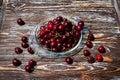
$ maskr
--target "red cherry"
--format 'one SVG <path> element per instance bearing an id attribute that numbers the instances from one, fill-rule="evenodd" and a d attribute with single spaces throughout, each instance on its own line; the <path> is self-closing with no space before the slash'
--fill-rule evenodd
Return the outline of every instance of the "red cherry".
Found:
<path id="1" fill-rule="evenodd" d="M 81 34 L 79 33 L 81 32 L 77 31 L 75 32 L 76 38 L 79 38 Z"/>
<path id="2" fill-rule="evenodd" d="M 87 41 L 86 44 L 86 45 L 88 48 L 92 48 L 93 46 L 92 42 L 91 41 Z"/>
<path id="3" fill-rule="evenodd" d="M 26 36 L 22 36 L 21 41 L 24 42 L 28 42 L 28 38 Z"/>
<path id="4" fill-rule="evenodd" d="M 25 68 L 26 72 L 32 73 L 34 71 L 34 67 L 29 65 L 26 65 Z"/>
<path id="5" fill-rule="evenodd" d="M 65 27 L 62 25 L 61 25 L 57 28 L 61 31 L 63 31 Z"/>
<path id="6" fill-rule="evenodd" d="M 12 64 L 15 66 L 19 66 L 23 63 L 21 61 L 15 58 L 12 60 Z"/>
<path id="7" fill-rule="evenodd" d="M 55 52 L 59 52 L 58 48 L 52 48 L 52 51 Z"/>
<path id="8" fill-rule="evenodd" d="M 17 47 L 15 49 L 15 53 L 20 54 L 24 51 L 20 48 L 18 47 Z"/>
<path id="9" fill-rule="evenodd" d="M 62 20 L 63 22 L 63 17 L 62 16 L 58 16 L 56 19 L 61 22 Z"/>
<path id="10" fill-rule="evenodd" d="M 47 26 L 48 28 L 48 29 L 52 30 L 54 25 L 52 21 L 49 21 Z"/>
<path id="11" fill-rule="evenodd" d="M 71 64 L 73 63 L 73 59 L 69 57 L 66 57 L 65 59 L 66 63 Z"/>
<path id="12" fill-rule="evenodd" d="M 89 52 L 90 51 L 85 49 L 83 52 L 84 56 L 90 56 L 91 53 Z"/>
<path id="13" fill-rule="evenodd" d="M 51 42 L 50 45 L 52 47 L 56 47 L 56 43 L 55 42 Z"/>
<path id="14" fill-rule="evenodd" d="M 91 56 L 90 55 L 87 59 L 88 62 L 90 63 L 94 63 L 95 62 L 95 58 Z"/>
<path id="15" fill-rule="evenodd" d="M 28 47 L 27 50 L 30 54 L 34 54 L 34 50 L 30 47 Z"/>
<path id="16" fill-rule="evenodd" d="M 20 18 L 18 18 L 17 21 L 17 23 L 21 26 L 25 24 L 25 22 Z"/>
<path id="17" fill-rule="evenodd" d="M 26 43 L 22 42 L 21 45 L 23 48 L 28 48 L 30 46 Z"/>
<path id="18" fill-rule="evenodd" d="M 94 35 L 90 33 L 89 35 L 88 33 L 88 40 L 92 41 L 96 40 L 95 39 Z"/>
<path id="19" fill-rule="evenodd" d="M 96 59 L 98 62 L 102 62 L 103 60 L 103 59 L 102 55 L 98 54 L 96 54 Z"/>
<path id="20" fill-rule="evenodd" d="M 35 61 L 32 59 L 28 61 L 28 65 L 32 66 L 36 66 L 37 65 L 36 61 Z"/>
<path id="21" fill-rule="evenodd" d="M 105 50 L 104 46 L 100 46 L 99 45 L 98 50 L 100 53 L 105 53 L 106 52 L 106 48 Z"/>
<path id="22" fill-rule="evenodd" d="M 83 28 L 84 24 L 84 21 L 80 21 L 82 20 L 78 21 L 78 26 L 82 26 Z"/>
<path id="23" fill-rule="evenodd" d="M 81 31 L 83 28 L 83 26 L 78 26 L 80 25 L 76 26 L 76 28 L 74 28 L 78 31 Z"/>

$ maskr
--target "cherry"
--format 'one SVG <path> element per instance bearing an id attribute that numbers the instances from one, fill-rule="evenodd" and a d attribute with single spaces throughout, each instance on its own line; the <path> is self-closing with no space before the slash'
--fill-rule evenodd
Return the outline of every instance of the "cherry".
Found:
<path id="1" fill-rule="evenodd" d="M 29 65 L 26 65 L 25 68 L 26 72 L 32 73 L 34 71 L 34 67 Z"/>
<path id="2" fill-rule="evenodd" d="M 91 33 L 89 34 L 88 35 L 88 40 L 93 41 L 95 40 L 95 38 L 93 34 Z"/>
<path id="3" fill-rule="evenodd" d="M 73 59 L 69 57 L 66 57 L 65 59 L 66 63 L 71 64 L 73 63 Z"/>
<path id="4" fill-rule="evenodd" d="M 24 48 L 28 48 L 29 46 L 27 43 L 23 42 L 22 41 L 21 46 Z"/>
<path id="5" fill-rule="evenodd" d="M 104 46 L 100 46 L 99 45 L 98 50 L 100 53 L 105 53 L 106 52 L 106 48 L 105 50 Z"/>
<path id="6" fill-rule="evenodd" d="M 84 56 L 90 56 L 91 52 L 90 54 L 89 50 L 85 49 L 83 52 Z"/>
<path id="7" fill-rule="evenodd" d="M 45 40 L 44 39 L 40 39 L 39 42 L 40 44 L 44 45 L 45 44 Z"/>
<path id="8" fill-rule="evenodd" d="M 86 45 L 88 48 L 92 48 L 93 46 L 92 42 L 91 41 L 87 41 L 86 44 Z"/>
<path id="9" fill-rule="evenodd" d="M 67 40 L 67 36 L 65 35 L 62 36 L 62 41 L 66 41 Z"/>
<path id="10" fill-rule="evenodd" d="M 32 59 L 28 61 L 28 65 L 32 66 L 36 66 L 37 64 L 37 62 Z"/>
<path id="11" fill-rule="evenodd" d="M 15 58 L 12 60 L 12 64 L 15 66 L 19 66 L 23 63 L 21 61 Z"/>
<path id="12" fill-rule="evenodd" d="M 57 43 L 57 48 L 60 49 L 62 48 L 62 44 L 61 43 Z"/>
<path id="13" fill-rule="evenodd" d="M 39 32 L 37 37 L 39 38 L 43 38 L 45 34 L 45 32 L 43 31 L 41 31 Z"/>
<path id="14" fill-rule="evenodd" d="M 91 56 L 90 55 L 87 59 L 88 62 L 90 63 L 94 63 L 95 62 L 95 58 Z"/>
<path id="15" fill-rule="evenodd" d="M 95 57 L 97 58 L 95 59 L 99 62 L 102 62 L 103 60 L 103 58 L 101 54 L 97 53 Z"/>
<path id="16" fill-rule="evenodd" d="M 83 28 L 83 26 L 78 25 L 78 27 L 77 25 L 75 29 L 78 31 L 81 31 Z"/>
<path id="17" fill-rule="evenodd" d="M 67 48 L 72 48 L 72 43 L 68 43 L 67 46 Z"/>
<path id="18" fill-rule="evenodd" d="M 52 30 L 54 25 L 52 21 L 49 21 L 48 24 L 48 26 L 47 26 L 49 30 Z"/>
<path id="19" fill-rule="evenodd" d="M 56 19 L 61 22 L 62 20 L 63 22 L 63 17 L 62 16 L 58 16 Z"/>
<path id="20" fill-rule="evenodd" d="M 54 41 L 50 43 L 51 48 L 52 47 L 56 47 L 56 45 L 55 41 Z"/>
<path id="21" fill-rule="evenodd" d="M 75 32 L 76 38 L 79 38 L 81 34 L 79 33 L 81 32 L 77 31 Z"/>
<path id="22" fill-rule="evenodd" d="M 30 54 L 34 54 L 34 50 L 30 47 L 28 47 L 27 50 Z"/>
<path id="23" fill-rule="evenodd" d="M 58 29 L 58 28 L 55 24 L 53 27 L 53 31 L 57 31 Z"/>
<path id="24" fill-rule="evenodd" d="M 18 18 L 17 21 L 17 23 L 21 26 L 25 24 L 25 22 L 20 18 Z"/>
<path id="25" fill-rule="evenodd" d="M 56 19 L 55 20 L 54 18 L 53 23 L 57 25 L 60 21 Z"/>
<path id="26" fill-rule="evenodd" d="M 15 53 L 20 54 L 24 51 L 20 48 L 18 47 L 17 47 L 15 49 Z"/>
<path id="27" fill-rule="evenodd" d="M 78 20 L 78 26 L 82 26 L 83 28 L 84 24 L 84 21 L 80 20 L 79 22 Z"/>
<path id="28" fill-rule="evenodd" d="M 52 48 L 53 53 L 54 52 L 58 52 L 59 50 L 56 48 Z"/>
<path id="29" fill-rule="evenodd" d="M 24 42 L 28 42 L 28 38 L 26 36 L 22 36 L 21 41 Z"/>
<path id="30" fill-rule="evenodd" d="M 61 31 L 65 30 L 64 29 L 64 26 L 62 25 L 61 25 L 57 28 Z"/>

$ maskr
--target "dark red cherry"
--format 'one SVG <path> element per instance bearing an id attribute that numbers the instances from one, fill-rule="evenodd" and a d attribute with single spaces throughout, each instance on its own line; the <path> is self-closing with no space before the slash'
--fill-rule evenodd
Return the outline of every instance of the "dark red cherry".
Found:
<path id="1" fill-rule="evenodd" d="M 28 42 L 28 38 L 26 36 L 22 36 L 21 41 L 24 42 Z"/>
<path id="2" fill-rule="evenodd" d="M 61 24 L 58 28 L 58 30 L 63 31 L 65 27 L 62 25 Z"/>
<path id="3" fill-rule="evenodd" d="M 79 22 L 78 20 L 78 26 L 84 26 L 84 21 L 80 20 Z"/>
<path id="4" fill-rule="evenodd" d="M 34 54 L 34 50 L 30 47 L 28 47 L 27 50 L 30 54 Z"/>
<path id="5" fill-rule="evenodd" d="M 52 48 L 52 51 L 55 52 L 59 52 L 58 48 Z"/>
<path id="6" fill-rule="evenodd" d="M 88 62 L 90 63 L 94 63 L 95 62 L 95 58 L 91 56 L 90 55 L 87 59 Z"/>
<path id="7" fill-rule="evenodd" d="M 93 34 L 91 33 L 89 34 L 88 35 L 88 40 L 93 41 L 95 40 L 95 38 Z"/>
<path id="8" fill-rule="evenodd" d="M 100 53 L 105 53 L 106 52 L 106 48 L 105 50 L 104 46 L 100 46 L 99 45 L 98 50 Z"/>
<path id="9" fill-rule="evenodd" d="M 65 59 L 66 63 L 71 64 L 73 63 L 73 59 L 69 57 L 66 57 Z"/>
<path id="10" fill-rule="evenodd" d="M 54 25 L 55 24 L 51 21 L 49 21 L 47 26 L 49 30 L 52 30 Z"/>
<path id="11" fill-rule="evenodd" d="M 81 32 L 77 31 L 75 32 L 76 38 L 79 38 L 81 34 L 79 33 Z"/>
<path id="12" fill-rule="evenodd" d="M 28 48 L 29 46 L 27 43 L 23 42 L 22 41 L 21 46 L 24 48 Z"/>
<path id="13" fill-rule="evenodd" d="M 75 29 L 78 31 L 79 31 L 83 30 L 83 26 L 78 25 L 78 27 L 77 25 Z"/>
<path id="14" fill-rule="evenodd" d="M 15 66 L 19 66 L 23 63 L 21 61 L 15 58 L 12 60 L 12 64 Z"/>
<path id="15" fill-rule="evenodd" d="M 84 56 L 90 56 L 91 52 L 90 54 L 89 50 L 85 49 L 83 52 Z"/>
<path id="16" fill-rule="evenodd" d="M 37 64 L 38 63 L 34 60 L 32 59 L 28 61 L 28 65 L 32 66 L 36 66 Z"/>
<path id="17" fill-rule="evenodd" d="M 104 61 L 103 60 L 103 59 L 102 55 L 98 53 L 99 54 L 95 54 L 97 55 L 95 56 L 97 61 L 100 62 Z"/>
<path id="18" fill-rule="evenodd" d="M 63 22 L 63 17 L 62 16 L 58 16 L 56 19 L 61 22 L 62 20 Z"/>
<path id="19" fill-rule="evenodd" d="M 17 23 L 21 26 L 25 24 L 25 22 L 20 18 L 18 18 L 17 21 Z"/>
<path id="20" fill-rule="evenodd" d="M 91 41 L 87 41 L 86 44 L 86 45 L 88 48 L 92 48 L 93 46 L 92 42 Z"/>
<path id="21" fill-rule="evenodd" d="M 50 43 L 51 48 L 52 47 L 56 47 L 56 45 L 55 41 L 54 41 Z"/>
<path id="22" fill-rule="evenodd" d="M 25 67 L 25 71 L 31 73 L 34 71 L 34 67 L 29 65 L 26 65 Z"/>
<path id="23" fill-rule="evenodd" d="M 16 47 L 15 49 L 15 53 L 20 54 L 24 51 L 19 47 Z"/>

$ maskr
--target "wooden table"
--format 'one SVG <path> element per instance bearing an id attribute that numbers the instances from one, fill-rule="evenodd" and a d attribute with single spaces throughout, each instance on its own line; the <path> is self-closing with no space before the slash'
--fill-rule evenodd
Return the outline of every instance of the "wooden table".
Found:
<path id="1" fill-rule="evenodd" d="M 3 18 L 2 25 L 0 31 L 0 80 L 94 80 L 119 80 L 120 78 L 120 25 L 120 11 L 118 7 L 117 0 L 64 0 L 40 0 L 42 1 L 36 0 L 22 0 L 18 3 L 23 5 L 18 9 L 14 4 L 14 0 L 3 0 L 2 13 L 3 11 Z M 85 23 L 88 27 L 95 35 L 96 39 L 93 43 L 96 45 L 103 45 L 107 48 L 107 53 L 103 54 L 104 56 L 104 62 L 98 63 L 100 62 L 97 62 L 93 64 L 89 64 L 85 59 L 81 58 L 80 57 L 82 53 L 82 51 L 71 57 L 74 59 L 74 63 L 71 65 L 69 65 L 64 62 L 64 58 L 52 59 L 41 58 L 36 55 L 30 55 L 24 48 L 24 53 L 21 55 L 16 55 L 14 51 L 14 47 L 20 46 L 21 42 L 20 37 L 25 36 L 29 37 L 32 30 L 33 28 L 34 30 L 35 25 L 42 21 L 43 21 L 52 17 L 53 18 L 58 15 L 62 15 L 67 16 L 76 20 L 81 19 L 85 21 Z M 38 62 L 35 71 L 32 73 L 28 73 L 24 70 L 24 66 L 26 65 L 28 60 L 32 58 Z M 17 68 L 13 66 L 11 60 L 16 57 L 22 61 L 23 63 L 21 67 Z M 16 20 L 21 17 L 24 20 L 26 24 L 22 26 L 19 26 L 16 22 Z M 96 51 L 94 52 L 93 50 L 93 54 L 97 52 Z M 85 43 L 84 40 L 83 43 Z"/>

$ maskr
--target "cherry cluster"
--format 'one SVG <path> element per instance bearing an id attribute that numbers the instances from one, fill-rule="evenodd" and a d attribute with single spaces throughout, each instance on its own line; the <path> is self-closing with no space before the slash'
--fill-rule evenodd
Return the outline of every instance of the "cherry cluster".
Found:
<path id="1" fill-rule="evenodd" d="M 48 21 L 48 23 L 46 25 L 42 26 L 40 26 L 40 28 L 38 32 L 37 37 L 39 44 L 40 44 L 46 49 L 53 52 L 62 52 L 67 51 L 75 46 L 78 42 L 81 35 L 80 31 L 82 30 L 84 26 L 84 22 L 82 21 L 78 21 L 78 24 L 76 25 L 74 24 L 69 20 L 61 16 L 59 16 L 57 17 L 52 20 Z"/>
<path id="2" fill-rule="evenodd" d="M 95 58 L 92 56 L 91 57 L 91 53 L 88 49 L 84 49 L 83 52 L 84 56 L 86 56 L 87 57 L 87 61 L 90 63 L 94 63 L 95 61 L 102 62 L 103 60 L 103 58 L 102 54 L 99 54 L 101 53 L 105 53 L 106 52 L 106 48 L 105 50 L 104 46 L 100 45 L 98 48 L 98 51 L 99 53 L 96 53 Z M 94 47 L 92 41 L 96 40 L 95 39 L 94 35 L 90 32 L 89 31 L 88 38 L 88 39 L 86 43 L 85 43 L 88 48 L 90 49 Z"/>
<path id="3" fill-rule="evenodd" d="M 34 50 L 30 47 L 29 48 L 28 42 L 28 38 L 25 36 L 24 35 L 21 39 L 22 43 L 21 44 L 22 48 L 26 48 L 25 49 L 27 48 L 27 50 L 31 55 L 34 54 Z M 25 70 L 30 73 L 34 71 L 34 66 L 36 66 L 37 62 L 35 60 L 31 59 L 27 62 L 29 63 L 25 66 Z M 21 65 L 22 63 L 19 59 L 15 58 L 12 60 L 13 65 L 16 66 L 16 67 Z M 23 49 L 19 48 L 21 47 L 16 47 L 15 49 L 15 53 L 18 54 L 22 54 L 23 53 Z"/>

